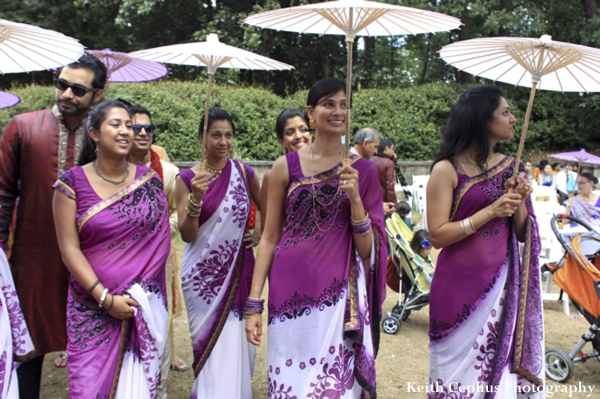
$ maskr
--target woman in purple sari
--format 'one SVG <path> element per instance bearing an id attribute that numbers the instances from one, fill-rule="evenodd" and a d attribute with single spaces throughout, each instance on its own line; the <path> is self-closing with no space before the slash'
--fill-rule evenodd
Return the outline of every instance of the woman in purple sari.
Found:
<path id="1" fill-rule="evenodd" d="M 256 351 L 245 339 L 243 315 L 243 305 L 248 293 L 254 265 L 253 248 L 259 239 L 248 232 L 250 201 L 259 204 L 260 186 L 253 169 L 239 161 L 227 158 L 233 144 L 235 129 L 231 116 L 221 109 L 210 109 L 208 118 L 205 165 L 197 165 L 181 172 L 176 182 L 176 199 L 178 211 L 179 230 L 186 244 L 182 269 L 182 287 L 187 309 L 194 357 L 193 365 L 196 378 L 190 398 L 195 399 L 232 398 L 243 399 L 252 398 L 251 382 Z M 200 122 L 199 137 L 203 140 L 204 116 Z"/>
<path id="2" fill-rule="evenodd" d="M 490 398 L 543 397 L 544 375 L 544 335 L 538 259 L 540 248 L 537 225 L 529 196 L 533 191 L 523 172 L 515 182 L 512 178 L 516 160 L 499 152 L 498 143 L 513 138 L 515 120 L 500 88 L 493 86 L 482 86 L 466 91 L 454 106 L 438 153 L 435 158 L 427 188 L 427 219 L 431 242 L 437 248 L 443 247 L 439 256 L 430 294 L 430 365 L 429 398 L 463 397 L 474 398 Z M 523 243 L 522 257 L 519 250 L 519 242 Z M 509 192 L 506 187 L 514 188 L 514 192 Z"/>
<path id="3" fill-rule="evenodd" d="M 366 392 L 376 398 L 375 360 L 381 304 L 385 296 L 385 273 L 387 250 L 385 239 L 382 199 L 377 169 L 371 162 L 353 154 L 345 161 L 345 148 L 340 139 L 345 130 L 346 116 L 346 85 L 344 79 L 328 78 L 317 82 L 309 91 L 307 107 L 311 128 L 316 130 L 314 144 L 297 152 L 290 152 L 276 161 L 273 167 L 269 186 L 266 225 L 259 247 L 250 294 L 246 304 L 246 331 L 249 342 L 259 346 L 261 341 L 263 301 L 259 299 L 268 274 L 269 278 L 268 353 L 268 398 L 361 398 Z"/>
<path id="4" fill-rule="evenodd" d="M 145 166 L 129 164 L 126 159 L 133 142 L 130 113 L 121 102 L 105 101 L 90 112 L 86 127 L 88 134 L 79 163 L 85 166 L 77 166 L 64 173 L 54 185 L 55 189 L 53 208 L 58 240 L 63 260 L 70 274 L 70 287 L 67 303 L 67 322 L 69 369 L 69 393 L 71 398 L 109 398 L 122 399 L 155 398 L 159 379 L 167 316 L 165 289 L 165 267 L 170 247 L 169 211 L 161 180 L 155 172 Z"/>
<path id="5" fill-rule="evenodd" d="M 0 243 L 0 398 L 5 399 L 19 399 L 19 394 L 18 383 L 16 370 L 19 362 L 24 362 L 36 356 L 35 355 L 33 345 L 20 305 L 9 265 L 2 246 Z"/>

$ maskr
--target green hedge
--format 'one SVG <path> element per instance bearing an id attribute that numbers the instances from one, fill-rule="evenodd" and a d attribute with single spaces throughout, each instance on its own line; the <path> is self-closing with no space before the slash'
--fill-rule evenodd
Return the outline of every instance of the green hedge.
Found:
<path id="1" fill-rule="evenodd" d="M 394 139 L 398 155 L 405 160 L 426 160 L 432 158 L 452 105 L 467 87 L 453 84 L 430 84 L 403 89 L 365 89 L 353 94 L 352 130 L 371 125 L 381 131 L 384 137 Z M 110 89 L 111 99 L 120 97 L 145 106 L 153 113 L 153 120 L 157 126 L 156 143 L 165 147 L 173 161 L 190 161 L 198 159 L 199 145 L 197 138 L 198 125 L 204 109 L 206 85 L 202 83 L 164 81 L 144 84 L 113 84 Z M 263 89 L 250 87 L 212 86 L 211 106 L 225 109 L 232 114 L 236 126 L 235 151 L 243 159 L 274 160 L 282 153 L 275 137 L 274 127 L 276 115 L 286 107 L 304 108 L 307 92 L 302 90 L 284 99 Z M 597 115 L 599 102 L 597 96 L 581 96 L 575 93 L 538 92 L 531 119 L 526 148 L 531 151 L 566 151 L 584 147 L 593 151 L 599 144 L 600 119 Z M 0 111 L 0 125 L 5 125 L 14 114 L 50 107 L 54 101 L 54 89 L 47 87 L 30 86 L 14 88 L 10 91 L 24 100 L 18 106 Z M 507 97 L 515 115 L 519 119 L 517 136 L 519 136 L 530 90 L 510 87 Z M 519 143 L 516 139 L 507 144 L 507 152 L 514 152 Z"/>

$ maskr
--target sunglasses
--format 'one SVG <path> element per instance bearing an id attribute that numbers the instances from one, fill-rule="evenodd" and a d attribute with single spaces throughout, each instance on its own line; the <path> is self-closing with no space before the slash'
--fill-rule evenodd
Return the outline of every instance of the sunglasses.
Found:
<path id="1" fill-rule="evenodd" d="M 132 127 L 134 134 L 139 134 L 143 128 L 145 130 L 147 134 L 153 134 L 155 130 L 155 125 L 151 124 L 142 125 L 140 124 L 133 124 Z"/>
<path id="2" fill-rule="evenodd" d="M 431 246 L 431 244 L 429 240 L 428 239 L 424 239 L 421 243 L 421 247 L 425 249 L 429 249 Z"/>
<path id="3" fill-rule="evenodd" d="M 55 81 L 55 87 L 59 90 L 64 91 L 70 88 L 73 94 L 78 97 L 82 97 L 86 95 L 88 91 L 95 91 L 99 89 L 87 88 L 81 85 L 75 84 L 71 84 L 63 79 L 57 78 Z"/>

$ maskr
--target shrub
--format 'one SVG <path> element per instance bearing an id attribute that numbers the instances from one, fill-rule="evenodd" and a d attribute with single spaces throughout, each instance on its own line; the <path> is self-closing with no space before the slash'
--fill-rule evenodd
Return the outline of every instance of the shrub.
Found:
<path id="1" fill-rule="evenodd" d="M 468 86 L 438 83 L 399 89 L 364 89 L 353 94 L 352 131 L 368 126 L 376 127 L 384 137 L 394 139 L 400 160 L 430 160 L 437 150 L 437 145 L 453 104 Z M 157 128 L 155 143 L 166 148 L 173 161 L 191 161 L 199 159 L 198 125 L 204 110 L 206 83 L 161 81 L 151 83 L 129 84 L 112 84 L 110 88 L 111 98 L 123 98 L 143 105 L 151 111 Z M 307 91 L 300 91 L 286 98 L 282 98 L 266 90 L 253 87 L 220 86 L 213 86 L 210 105 L 230 111 L 236 125 L 235 154 L 243 159 L 273 160 L 282 154 L 274 132 L 275 118 L 286 107 L 305 108 Z M 595 116 L 600 102 L 597 95 L 582 96 L 576 93 L 556 93 L 539 91 L 536 97 L 529 127 L 526 149 L 537 151 L 566 151 L 585 147 L 591 150 L 598 146 L 599 140 L 596 134 L 600 127 L 600 120 Z M 15 88 L 10 91 L 24 100 L 18 106 L 0 111 L 0 125 L 5 125 L 14 114 L 51 107 L 54 102 L 54 91 L 51 87 L 29 86 Z M 507 96 L 513 112 L 518 119 L 515 139 L 505 146 L 508 153 L 516 153 L 530 90 L 523 88 L 509 88 Z"/>

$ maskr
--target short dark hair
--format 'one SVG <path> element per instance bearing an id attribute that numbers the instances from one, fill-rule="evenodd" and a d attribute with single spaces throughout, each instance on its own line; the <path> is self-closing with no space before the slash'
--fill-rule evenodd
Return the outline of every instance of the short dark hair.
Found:
<path id="1" fill-rule="evenodd" d="M 146 108 L 141 105 L 138 104 L 130 106 L 130 113 L 132 116 L 136 114 L 146 114 L 151 120 L 152 118 L 150 111 Z"/>
<path id="2" fill-rule="evenodd" d="M 343 91 L 346 95 L 346 80 L 339 78 L 325 78 L 318 81 L 310 88 L 307 99 L 307 106 L 316 107 L 316 106 L 321 98 L 338 93 L 339 91 Z"/>
<path id="3" fill-rule="evenodd" d="M 232 127 L 232 131 L 235 137 L 235 126 L 233 122 L 232 118 L 229 113 L 221 109 L 214 108 L 209 110 L 208 116 L 208 120 L 207 129 L 209 129 L 213 122 L 220 120 L 225 120 L 229 122 Z M 203 134 L 204 126 L 205 116 L 203 115 L 200 122 L 198 132 L 199 135 Z"/>
<path id="4" fill-rule="evenodd" d="M 95 160 L 97 156 L 96 153 L 96 143 L 91 138 L 88 133 L 90 128 L 97 130 L 99 130 L 102 123 L 106 118 L 108 113 L 111 109 L 116 107 L 123 108 L 131 116 L 129 109 L 126 105 L 119 101 L 115 100 L 106 100 L 94 107 L 93 107 L 86 120 L 85 129 L 81 152 L 78 161 L 78 165 L 83 165 L 91 162 Z"/>
<path id="5" fill-rule="evenodd" d="M 295 117 L 299 117 L 303 119 L 308 127 L 309 125 L 309 121 L 307 115 L 299 109 L 295 108 L 287 108 L 279 114 L 276 120 L 275 130 L 278 139 L 282 140 L 285 126 L 288 120 Z"/>
<path id="6" fill-rule="evenodd" d="M 494 118 L 494 112 L 499 107 L 501 99 L 505 97 L 502 89 L 495 86 L 480 86 L 468 90 L 462 94 L 452 108 L 450 118 L 443 131 L 438 153 L 435 155 L 432 167 L 439 161 L 452 158 L 463 152 L 471 143 L 475 144 L 477 151 L 475 158 L 475 163 L 483 172 L 487 172 L 487 159 L 490 149 L 488 125 Z M 494 147 L 494 151 L 499 151 L 499 147 Z"/>
<path id="7" fill-rule="evenodd" d="M 598 184 L 598 178 L 591 173 L 587 172 L 581 172 L 583 173 L 579 173 L 578 177 L 579 176 L 583 177 L 589 181 L 593 182 L 594 185 Z"/>
<path id="8" fill-rule="evenodd" d="M 559 167 L 562 167 L 562 164 L 559 162 L 554 162 L 553 164 L 552 162 L 552 166 L 551 164 L 553 170 L 556 170 L 558 166 Z"/>
<path id="9" fill-rule="evenodd" d="M 401 217 L 405 217 L 410 213 L 411 209 L 410 205 L 405 201 L 400 201 L 396 203 L 396 211 Z"/>
<path id="10" fill-rule="evenodd" d="M 97 89 L 104 89 L 106 82 L 107 74 L 107 70 L 105 64 L 93 55 L 88 53 L 84 53 L 78 60 L 67 65 L 66 66 L 73 69 L 86 69 L 91 71 L 94 73 L 94 77 L 92 81 L 92 88 Z M 59 67 L 56 72 L 56 77 L 59 77 L 62 71 L 63 67 Z"/>
<path id="11" fill-rule="evenodd" d="M 382 139 L 379 144 L 378 148 L 378 152 L 382 153 L 384 152 L 386 148 L 390 147 L 395 144 L 389 139 Z"/>

